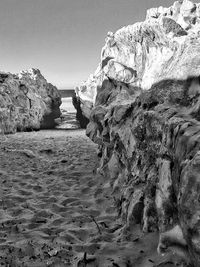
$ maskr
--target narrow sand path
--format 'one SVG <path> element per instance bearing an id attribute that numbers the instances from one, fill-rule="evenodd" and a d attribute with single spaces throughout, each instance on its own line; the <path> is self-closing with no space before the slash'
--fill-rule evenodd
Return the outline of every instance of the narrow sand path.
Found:
<path id="1" fill-rule="evenodd" d="M 21 266 L 33 267 L 53 266 L 57 267 L 68 266 L 118 266 L 123 267 L 138 266 L 153 267 L 158 259 L 156 252 L 157 236 L 153 234 L 140 238 L 141 232 L 136 230 L 133 234 L 132 242 L 119 242 L 121 224 L 117 218 L 108 182 L 95 172 L 98 162 L 96 151 L 96 146 L 87 138 L 83 130 L 69 131 L 55 130 L 26 133 L 20 133 L 0 137 L 0 266 L 22 267 Z M 174 265 L 161 265 L 165 267 Z"/>

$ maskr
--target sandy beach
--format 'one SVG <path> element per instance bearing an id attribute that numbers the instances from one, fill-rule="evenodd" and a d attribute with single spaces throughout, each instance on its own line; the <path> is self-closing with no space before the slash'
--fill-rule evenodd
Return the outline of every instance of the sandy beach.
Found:
<path id="1" fill-rule="evenodd" d="M 0 267 L 200 267 L 200 1 L 184 0 L 149 1 L 141 0 L 114 0 L 88 1 L 44 0 L 36 1 L 16 0 L 14 1 L 1 1 L 0 15 L 1 53 L 0 88 Z"/>
<path id="2" fill-rule="evenodd" d="M 170 263 L 159 265 L 164 259 L 157 255 L 156 248 L 158 239 L 155 233 L 144 235 L 136 228 L 133 235 L 122 241 L 120 237 L 122 226 L 115 211 L 108 181 L 103 177 L 96 173 L 96 168 L 98 164 L 98 159 L 96 155 L 96 146 L 85 135 L 84 130 L 45 130 L 40 132 L 17 133 L 13 135 L 1 136 L 0 163 L 0 189 L 1 193 L 0 208 L 0 260 L 1 266 L 25 266 L 30 267 L 57 266 L 117 266 L 124 267 L 135 266 L 139 267 L 166 266 L 174 266 Z"/>

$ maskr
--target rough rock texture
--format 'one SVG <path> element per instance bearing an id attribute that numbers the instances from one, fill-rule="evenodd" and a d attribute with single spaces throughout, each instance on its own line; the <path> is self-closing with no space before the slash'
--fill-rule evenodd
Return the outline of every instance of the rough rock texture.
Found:
<path id="1" fill-rule="evenodd" d="M 149 10 L 145 21 L 124 27 L 115 33 L 109 32 L 101 54 L 101 61 L 97 69 L 79 89 L 77 93 L 83 106 L 82 111 L 90 120 L 87 129 L 87 134 L 94 142 L 99 144 L 99 155 L 101 159 L 99 170 L 109 177 L 118 210 L 124 223 L 124 233 L 132 231 L 135 225 L 140 223 L 144 232 L 159 230 L 161 234 L 158 251 L 165 252 L 177 248 L 182 251 L 195 267 L 200 265 L 200 140 L 200 4 L 195 4 L 187 0 L 175 2 L 173 6 L 169 8 L 158 7 Z"/>
<path id="2" fill-rule="evenodd" d="M 54 119 L 60 117 L 60 111 L 59 107 L 61 104 L 61 99 L 58 91 L 56 87 L 49 83 L 47 83 L 46 79 L 43 77 L 38 69 L 31 69 L 28 71 L 23 71 L 19 74 L 3 73 L 2 71 L 0 74 L 0 133 L 13 133 L 17 131 L 37 130 L 41 128 L 50 128 L 54 127 Z"/>
<path id="3" fill-rule="evenodd" d="M 78 97 L 74 92 L 73 98 L 72 96 L 72 101 L 73 105 L 77 112 L 76 113 L 76 119 L 79 123 L 81 128 L 85 129 L 87 126 L 89 122 L 88 116 L 87 118 L 84 112 L 84 107 L 87 107 L 87 105 L 82 105 L 82 101 L 81 101 L 80 97 Z"/>

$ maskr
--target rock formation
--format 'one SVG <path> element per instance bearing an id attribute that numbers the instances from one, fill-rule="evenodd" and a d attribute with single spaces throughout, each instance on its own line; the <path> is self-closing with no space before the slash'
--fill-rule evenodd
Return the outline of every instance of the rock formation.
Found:
<path id="1" fill-rule="evenodd" d="M 84 129 L 86 128 L 89 122 L 88 116 L 87 118 L 84 112 L 84 107 L 87 107 L 87 105 L 82 105 L 82 101 L 79 96 L 75 95 L 77 94 L 75 92 L 72 98 L 72 101 L 73 105 L 76 110 L 76 119 L 79 123 L 80 127 Z M 87 115 L 87 112 L 88 108 L 87 108 L 86 113 Z M 85 101 L 84 103 L 86 103 Z"/>
<path id="2" fill-rule="evenodd" d="M 161 235 L 158 250 L 163 252 L 163 235 L 165 240 L 165 250 L 175 244 L 188 253 L 191 263 L 195 266 L 200 266 L 200 145 L 200 4 L 195 4 L 187 0 L 175 2 L 173 6 L 166 8 L 161 7 L 148 10 L 146 21 L 124 27 L 115 33 L 109 32 L 104 46 L 101 53 L 101 61 L 95 73 L 89 77 L 87 81 L 80 86 L 77 94 L 81 102 L 84 115 L 90 119 L 86 133 L 93 141 L 99 145 L 99 155 L 102 159 L 98 170 L 109 177 L 118 210 L 124 223 L 124 232 L 131 232 L 136 224 L 140 224 L 144 232 L 160 230 Z M 177 233 L 181 238 L 176 238 Z"/>
<path id="3" fill-rule="evenodd" d="M 54 127 L 54 119 L 60 117 L 60 111 L 59 107 L 61 104 L 61 99 L 58 91 L 56 87 L 46 81 L 47 80 L 43 77 L 38 69 L 31 69 L 28 71 L 23 71 L 19 74 L 3 73 L 2 71 L 0 74 L 0 133 L 13 133 L 17 131 L 22 131 L 37 130 L 41 128 L 50 128 Z"/>

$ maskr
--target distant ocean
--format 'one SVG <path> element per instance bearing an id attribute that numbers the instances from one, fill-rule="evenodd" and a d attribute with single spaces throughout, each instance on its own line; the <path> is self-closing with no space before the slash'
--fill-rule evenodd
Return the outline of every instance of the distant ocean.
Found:
<path id="1" fill-rule="evenodd" d="M 62 98 L 61 97 L 62 103 L 60 107 L 60 108 L 62 115 L 62 119 L 59 119 L 58 121 L 59 125 L 55 128 L 60 129 L 69 129 L 67 130 L 74 129 L 78 129 L 80 128 L 79 124 L 76 120 L 76 110 L 73 105 L 72 102 L 72 96 L 74 91 L 70 90 L 62 90 L 61 94 Z"/>
<path id="2" fill-rule="evenodd" d="M 71 113 L 76 113 L 76 111 L 72 103 L 72 97 L 64 97 L 66 98 L 62 98 L 62 103 L 60 107 L 61 111 L 63 110 Z"/>

